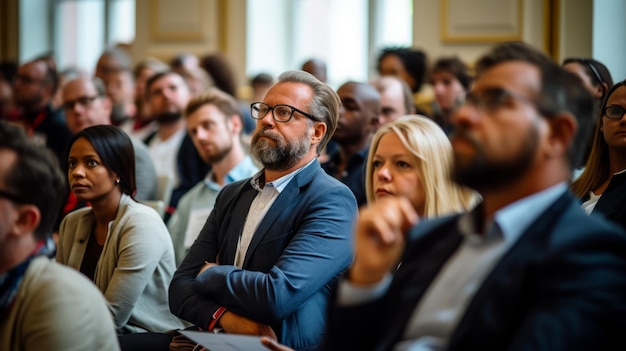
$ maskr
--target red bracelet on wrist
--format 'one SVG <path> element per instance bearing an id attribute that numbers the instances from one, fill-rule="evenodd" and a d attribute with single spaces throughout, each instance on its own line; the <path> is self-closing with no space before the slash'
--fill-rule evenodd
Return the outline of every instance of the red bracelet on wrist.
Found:
<path id="1" fill-rule="evenodd" d="M 217 322 L 226 311 L 227 310 L 226 307 L 222 306 L 216 310 L 212 316 L 212 319 L 208 327 L 208 331 L 213 331 Z"/>

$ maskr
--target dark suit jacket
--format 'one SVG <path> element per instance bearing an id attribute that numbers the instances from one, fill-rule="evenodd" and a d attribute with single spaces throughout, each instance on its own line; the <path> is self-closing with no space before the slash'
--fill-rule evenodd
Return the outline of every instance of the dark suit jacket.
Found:
<path id="1" fill-rule="evenodd" d="M 624 228 L 626 228 L 626 172 L 613 176 L 607 188 L 603 193 L 591 214 L 602 214 L 608 219 L 620 224 Z"/>
<path id="2" fill-rule="evenodd" d="M 450 340 L 447 350 L 548 350 L 552 351 L 597 350 L 611 350 L 610 343 L 619 341 L 619 349 L 625 348 L 622 336 L 626 327 L 626 236 L 621 228 L 599 217 L 586 215 L 572 194 L 566 193 L 535 221 L 495 266 L 470 302 Z M 462 238 L 457 229 L 459 215 L 420 223 L 411 230 L 402 265 L 395 274 L 389 289 L 383 297 L 367 304 L 331 309 L 326 350 L 391 350 L 396 342 L 400 341 L 415 307 L 442 267 L 461 244 Z"/>
<path id="3" fill-rule="evenodd" d="M 352 225 L 357 213 L 355 197 L 347 187 L 323 171 L 318 162 L 314 161 L 293 178 L 277 198 L 259 225 L 252 239 L 241 271 L 233 265 L 239 237 L 242 232 L 250 204 L 258 193 L 248 179 L 225 186 L 217 197 L 214 209 L 187 255 L 176 272 L 170 286 L 170 308 L 174 314 L 205 329 L 209 324 L 213 313 L 221 306 L 255 321 L 272 326 L 280 342 L 299 350 L 313 350 L 319 348 L 326 322 L 326 313 L 329 296 L 335 285 L 337 276 L 352 262 Z M 219 262 L 220 266 L 210 268 L 196 279 L 196 275 L 205 262 Z"/>
<path id="4" fill-rule="evenodd" d="M 340 148 L 337 144 L 337 148 L 331 153 L 329 153 L 329 160 L 321 166 L 327 173 L 337 177 L 342 182 L 348 186 L 355 196 L 358 207 L 365 205 L 367 202 L 365 184 L 365 175 L 367 159 L 370 147 L 369 145 L 352 156 L 348 161 L 344 171 L 346 175 L 338 175 L 338 167 L 341 161 L 341 155 Z"/>

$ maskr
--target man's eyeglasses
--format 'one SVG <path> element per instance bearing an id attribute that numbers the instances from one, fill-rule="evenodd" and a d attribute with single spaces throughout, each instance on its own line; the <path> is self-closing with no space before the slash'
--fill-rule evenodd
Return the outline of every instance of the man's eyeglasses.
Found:
<path id="1" fill-rule="evenodd" d="M 522 95 L 517 94 L 505 89 L 495 87 L 497 88 L 489 88 L 481 90 L 478 92 L 471 91 L 466 97 L 465 103 L 473 106 L 481 110 L 492 112 L 508 106 L 515 100 L 519 100 L 529 104 L 535 107 L 539 110 L 537 102 L 530 98 Z"/>
<path id="2" fill-rule="evenodd" d="M 605 107 L 603 110 L 604 116 L 605 116 L 610 119 L 618 120 L 622 118 L 623 117 L 625 113 L 625 109 L 621 106 L 617 105 L 612 105 Z"/>
<path id="3" fill-rule="evenodd" d="M 94 101 L 100 97 L 99 95 L 94 95 L 96 96 L 82 96 L 74 100 L 66 101 L 63 104 L 63 108 L 69 110 L 73 109 L 76 104 L 77 104 L 83 107 L 87 107 L 91 105 Z"/>
<path id="4" fill-rule="evenodd" d="M 20 204 L 24 204 L 29 202 L 19 196 L 12 193 L 1 190 L 0 191 L 0 197 L 3 198 L 7 199 L 11 201 Z"/>
<path id="5" fill-rule="evenodd" d="M 297 112 L 305 116 L 314 121 L 320 121 L 316 117 L 303 111 L 289 105 L 283 104 L 279 104 L 272 107 L 267 104 L 260 102 L 256 102 L 251 104 L 251 114 L 252 118 L 259 120 L 264 118 L 271 110 L 273 118 L 276 122 L 288 122 L 293 117 L 293 113 Z"/>

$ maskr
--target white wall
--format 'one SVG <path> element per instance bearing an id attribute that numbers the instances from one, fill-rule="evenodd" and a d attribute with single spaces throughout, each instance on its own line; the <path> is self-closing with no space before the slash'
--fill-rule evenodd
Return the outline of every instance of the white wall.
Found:
<path id="1" fill-rule="evenodd" d="M 593 6 L 593 26 L 592 49 L 592 56 L 599 61 L 605 64 L 611 73 L 614 82 L 618 82 L 626 79 L 626 1 L 618 0 L 595 0 Z"/>
<path id="2" fill-rule="evenodd" d="M 52 46 L 50 32 L 51 24 L 48 5 L 48 1 L 43 2 L 40 0 L 20 0 L 19 5 L 19 59 L 20 63 L 24 63 L 52 50 Z"/>

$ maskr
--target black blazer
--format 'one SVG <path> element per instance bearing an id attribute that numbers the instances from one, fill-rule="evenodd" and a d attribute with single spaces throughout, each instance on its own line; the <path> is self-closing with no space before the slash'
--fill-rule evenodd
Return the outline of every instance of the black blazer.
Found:
<path id="1" fill-rule="evenodd" d="M 618 340 L 624 350 L 622 338 L 626 325 L 626 236 L 621 228 L 597 216 L 587 216 L 581 208 L 578 200 L 568 192 L 559 199 L 526 230 L 515 244 L 504 255 L 489 274 L 470 302 L 450 340 L 447 350 L 548 350 L 552 351 L 595 350 L 610 350 Z M 411 230 L 402 265 L 395 274 L 386 295 L 370 303 L 348 307 L 333 307 L 330 311 L 329 329 L 325 350 L 391 350 L 401 338 L 415 307 L 444 264 L 457 249 L 463 240 L 457 229 L 459 215 L 423 222 Z"/>
<path id="2" fill-rule="evenodd" d="M 613 176 L 608 186 L 601 196 L 592 213 L 593 214 L 602 214 L 608 219 L 620 224 L 624 228 L 626 228 L 626 172 Z"/>

